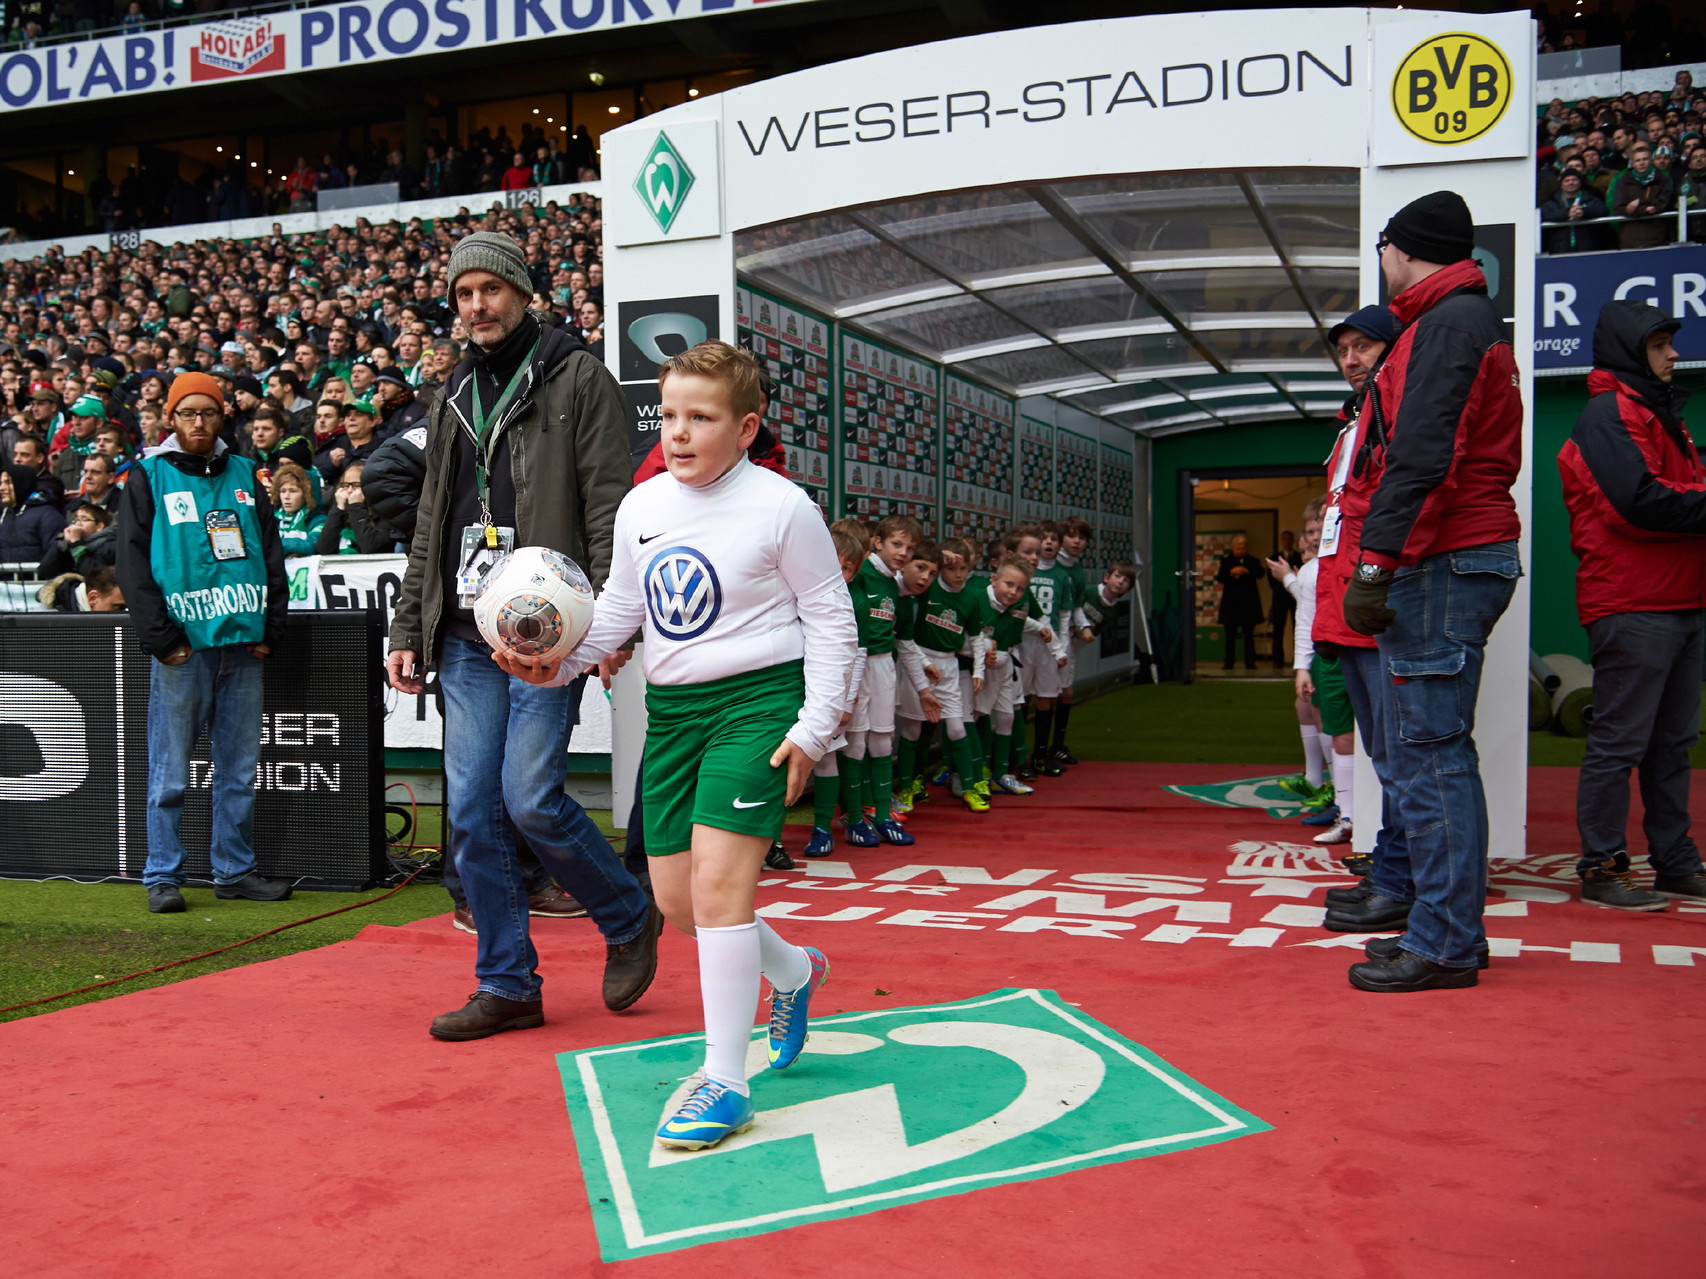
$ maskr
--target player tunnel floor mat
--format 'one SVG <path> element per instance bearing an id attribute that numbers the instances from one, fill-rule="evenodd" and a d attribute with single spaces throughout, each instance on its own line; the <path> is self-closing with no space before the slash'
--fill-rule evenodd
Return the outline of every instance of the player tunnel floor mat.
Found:
<path id="1" fill-rule="evenodd" d="M 1147 1275 L 1218 1279 L 1695 1278 L 1706 1213 L 1698 1167 L 1706 1110 L 1698 1064 L 1706 1054 L 1706 911 L 1679 904 L 1653 915 L 1584 906 L 1570 876 L 1572 770 L 1532 770 L 1531 857 L 1496 870 L 1487 921 L 1494 956 L 1474 989 L 1386 997 L 1353 990 L 1344 975 L 1368 938 L 1321 928 L 1324 890 L 1351 880 L 1289 820 L 1187 800 L 1142 814 L 1001 806 L 983 817 L 932 802 L 911 822 L 915 846 L 847 850 L 765 878 L 760 907 L 783 936 L 824 949 L 834 969 L 812 1002 L 814 1055 L 754 1082 L 764 1121 L 731 1149 L 653 1162 L 652 1132 L 670 1095 L 697 1063 L 700 991 L 693 943 L 666 930 L 657 982 L 628 1013 L 608 1013 L 598 996 L 605 946 L 587 919 L 532 921 L 545 984 L 545 1026 L 460 1045 L 431 1040 L 426 1025 L 469 995 L 476 942 L 441 916 L 291 956 L 0 1025 L 0 1178 L 7 1210 L 9 1272 L 79 1278 L 470 1276 L 703 1276 L 707 1269 L 845 1279 Z M 1221 1124 L 1180 1094 L 1160 1108 L 1121 1045 L 1256 1132 L 1193 1146 L 1166 1140 Z M 1064 1113 L 1001 1143 L 955 1150 L 1013 1107 L 1021 1129 L 1037 1096 Z M 1112 776 L 1135 793 L 1215 779 L 1174 766 L 1124 765 Z M 638 1234 L 628 1235 L 612 1173 L 628 1178 Z M 1148 1158 L 1094 1153 L 1155 1137 L 1165 1143 Z M 609 1143 L 593 1125 L 587 1069 L 609 1116 Z M 1079 1161 L 1030 1180 L 1013 1170 L 1075 1156 Z M 1095 1065 L 1105 1072 L 1095 1094 L 1073 1107 Z M 876 1211 L 853 1216 L 848 1201 L 884 1195 Z M 979 1176 L 940 1195 L 929 1183 Z"/>
<path id="2" fill-rule="evenodd" d="M 805 1052 L 787 1072 L 769 1071 L 762 1037 L 755 1037 L 747 1058 L 757 1123 L 709 1150 L 691 1153 L 658 1148 L 651 1137 L 689 1092 L 703 1053 L 703 1035 L 678 1036 L 563 1054 L 561 1070 L 603 1256 L 615 1260 L 957 1194 L 996 1184 L 1054 1176 L 1078 1168 L 1176 1151 L 1266 1130 L 1267 1126 L 1049 991 L 1011 990 L 934 1006 L 881 1009 L 815 1019 Z"/>

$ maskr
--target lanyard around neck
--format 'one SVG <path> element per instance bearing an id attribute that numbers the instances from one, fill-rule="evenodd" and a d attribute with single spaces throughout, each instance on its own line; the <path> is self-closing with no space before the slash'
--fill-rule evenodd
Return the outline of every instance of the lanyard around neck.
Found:
<path id="1" fill-rule="evenodd" d="M 479 377 L 473 377 L 471 401 L 476 464 L 474 470 L 483 523 L 490 524 L 489 504 L 491 459 L 500 433 L 493 429 L 500 422 L 514 400 L 524 378 L 531 368 L 539 343 L 537 338 L 489 411 L 483 408 Z"/>

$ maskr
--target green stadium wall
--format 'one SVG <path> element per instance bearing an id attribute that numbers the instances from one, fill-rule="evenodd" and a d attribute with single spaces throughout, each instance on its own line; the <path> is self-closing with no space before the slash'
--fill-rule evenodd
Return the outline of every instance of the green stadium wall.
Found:
<path id="1" fill-rule="evenodd" d="M 1179 602 L 1179 476 L 1183 472 L 1238 468 L 1294 468 L 1298 474 L 1320 469 L 1336 435 L 1335 423 L 1295 422 L 1232 427 L 1160 437 L 1150 442 L 1152 511 L 1152 606 L 1158 608 Z M 1587 636 L 1576 619 L 1574 581 L 1576 562 L 1570 549 L 1568 524 L 1555 459 L 1582 408 L 1586 392 L 1584 378 L 1545 378 L 1534 384 L 1533 508 L 1529 564 L 1531 595 L 1530 644 L 1539 654 L 1566 653 L 1587 660 Z"/>

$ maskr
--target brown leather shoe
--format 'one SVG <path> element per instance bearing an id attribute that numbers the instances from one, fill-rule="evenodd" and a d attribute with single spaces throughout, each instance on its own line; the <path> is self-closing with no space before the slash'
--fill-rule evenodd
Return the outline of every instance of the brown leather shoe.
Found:
<path id="1" fill-rule="evenodd" d="M 455 908 L 453 915 L 453 927 L 468 934 L 477 934 L 477 929 L 470 908 L 465 905 Z"/>
<path id="2" fill-rule="evenodd" d="M 531 916 L 563 918 L 586 917 L 587 911 L 581 904 L 557 886 L 553 884 L 528 897 L 528 912 Z"/>
<path id="3" fill-rule="evenodd" d="M 505 1030 L 535 1028 L 543 1026 L 542 1000 L 526 1001 L 513 1001 L 488 992 L 479 991 L 473 994 L 464 1008 L 435 1017 L 430 1027 L 430 1035 L 443 1040 L 462 1041 L 484 1038 Z"/>
<path id="4" fill-rule="evenodd" d="M 630 1007 L 645 993 L 654 978 L 657 964 L 658 939 L 666 921 L 662 912 L 652 903 L 647 921 L 640 934 L 630 941 L 621 945 L 607 945 L 607 956 L 602 993 L 607 1008 L 617 1011 Z"/>

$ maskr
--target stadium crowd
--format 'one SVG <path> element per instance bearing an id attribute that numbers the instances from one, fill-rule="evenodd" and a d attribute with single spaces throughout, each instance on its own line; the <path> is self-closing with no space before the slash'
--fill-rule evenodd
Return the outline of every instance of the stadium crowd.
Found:
<path id="1" fill-rule="evenodd" d="M 1672 87 L 1606 98 L 1585 98 L 1571 104 L 1554 97 L 1539 120 L 1537 202 L 1541 214 L 1543 250 L 1550 254 L 1608 249 L 1656 247 L 1679 240 L 1678 214 L 1686 218 L 1686 240 L 1706 243 L 1706 91 L 1696 88 L 1690 71 L 1677 71 Z"/>
<path id="2" fill-rule="evenodd" d="M 406 531 L 371 515 L 359 482 L 360 468 L 385 442 L 417 425 L 469 337 L 445 303 L 450 248 L 470 230 L 506 231 L 523 245 L 534 310 L 602 353 L 602 225 L 599 201 L 583 194 L 567 203 L 378 226 L 361 221 L 318 234 L 177 245 L 12 261 L 0 269 L 0 496 L 0 563 L 36 564 L 49 580 L 114 562 L 108 523 L 136 458 L 171 430 L 163 412 L 175 378 L 186 372 L 210 373 L 224 393 L 222 436 L 229 448 L 258 460 L 284 518 L 287 554 L 392 550 Z M 60 608 L 78 608 L 81 597 L 63 582 L 49 593 Z"/>
<path id="3" fill-rule="evenodd" d="M 184 169 L 195 161 L 182 159 L 175 174 L 139 171 L 134 165 L 117 185 L 103 175 L 91 180 L 86 203 L 73 200 L 63 220 L 45 205 L 33 213 L 21 207 L 11 215 L 10 226 L 25 240 L 92 230 L 110 232 L 313 211 L 320 192 L 379 184 L 395 184 L 403 201 L 563 185 L 599 179 L 597 147 L 583 125 L 566 138 L 527 123 L 515 139 L 506 127 L 478 129 L 461 146 L 433 132 L 425 142 L 419 165 L 409 163 L 397 142 L 377 134 L 366 149 L 339 149 L 322 153 L 317 161 L 300 154 L 286 167 L 259 175 L 236 156 L 226 165 L 204 165 L 190 177 Z"/>

